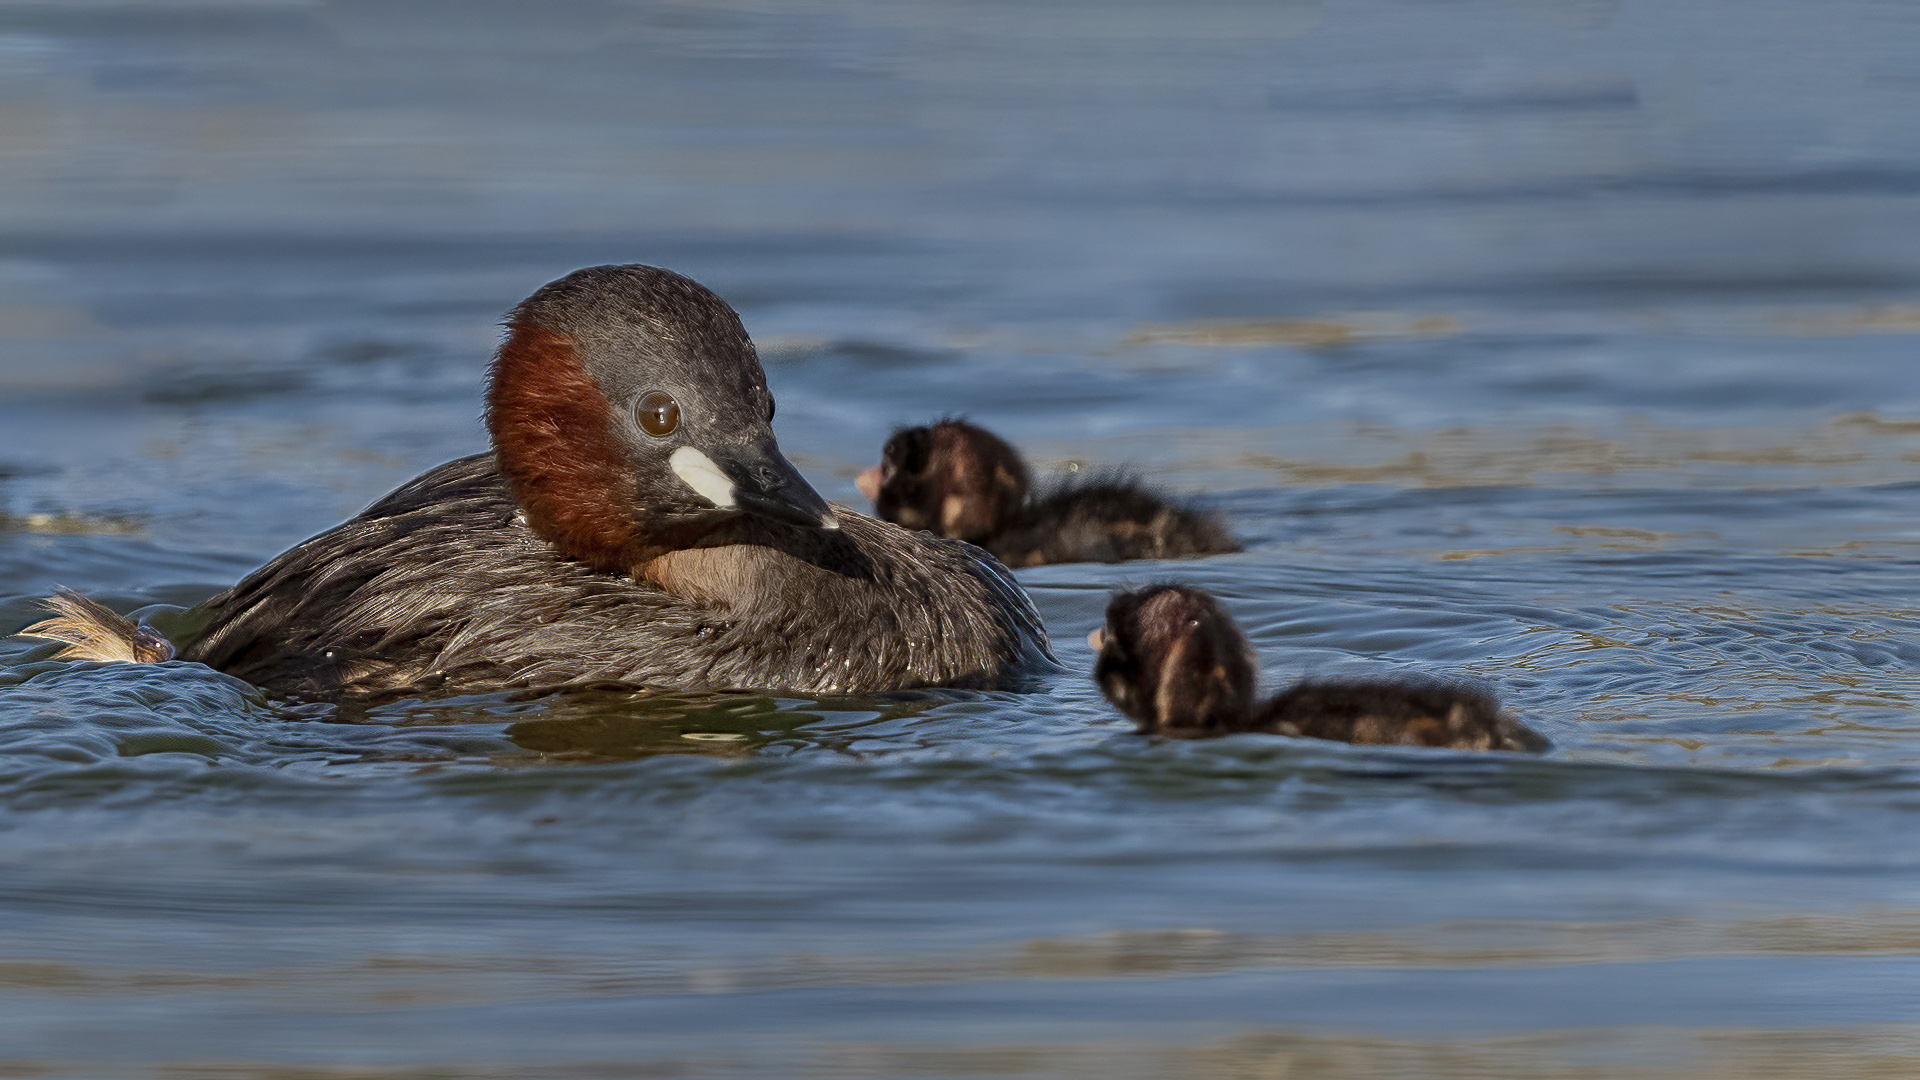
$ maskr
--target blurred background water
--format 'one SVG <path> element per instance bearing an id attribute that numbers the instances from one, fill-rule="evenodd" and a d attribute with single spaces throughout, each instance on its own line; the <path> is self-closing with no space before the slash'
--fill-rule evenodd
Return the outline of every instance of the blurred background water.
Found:
<path id="1" fill-rule="evenodd" d="M 929 693 L 838 700 L 596 693 L 291 710 L 207 669 L 55 664 L 27 641 L 0 650 L 0 1074 L 22 1077 L 442 1078 L 639 1077 L 1884 1077 L 1920 1074 L 1920 750 L 1914 572 L 1920 552 L 1920 8 L 1871 0 L 889 3 L 874 0 L 5 2 L 0 15 L 0 632 L 20 628 L 56 583 L 128 606 L 193 603 L 431 464 L 480 449 L 479 385 L 506 306 L 577 265 L 643 260 L 694 275 L 736 304 L 768 362 L 783 447 L 828 497 L 844 502 L 894 424 L 965 411 L 1052 467 L 1120 461 L 1227 510 L 1249 551 L 1199 563 L 1023 570 L 1071 673 L 1038 695 Z M 1483 679 L 1558 745 L 1544 760 L 1322 746 L 1258 737 L 1170 747 L 1136 740 L 1083 679 L 1108 588 L 1167 576 L 1217 589 L 1257 641 L 1272 684 L 1309 673 L 1421 671 Z"/>

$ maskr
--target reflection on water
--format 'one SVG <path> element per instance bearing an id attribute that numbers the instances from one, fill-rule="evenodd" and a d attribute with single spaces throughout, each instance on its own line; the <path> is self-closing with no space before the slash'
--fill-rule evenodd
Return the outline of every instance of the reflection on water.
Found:
<path id="1" fill-rule="evenodd" d="M 1570 1080 L 1693 1080 L 1745 1080 L 1758 1076 L 1818 1076 L 1846 1080 L 1873 1080 L 1910 1074 L 1920 1061 L 1915 1031 L 1904 1029 L 1713 1030 L 1688 1032 L 1659 1028 L 1545 1032 L 1519 1039 L 1429 1042 L 1262 1031 L 1190 1046 L 1032 1041 L 993 1047 L 911 1046 L 853 1042 L 816 1046 L 791 1057 L 756 1057 L 748 1053 L 614 1062 L 583 1058 L 544 1067 L 447 1060 L 409 1068 L 303 1067 L 295 1071 L 269 1064 L 198 1059 L 161 1064 L 154 1075 L 231 1080 L 573 1080 L 582 1077 L 630 1078 L 763 1075 L 770 1069 L 801 1077 L 1107 1077 L 1150 1080 L 1173 1075 L 1204 1080 L 1345 1080 L 1354 1076 L 1404 1078 L 1460 1076 Z M 59 1061 L 0 1060 L 0 1067 L 26 1077 L 66 1075 Z M 1685 1060 L 1683 1068 L 1663 1063 Z"/>
<path id="2" fill-rule="evenodd" d="M 1905 1075 L 1920 1065 L 1920 1033 L 1910 1029 L 1712 1030 L 1688 1032 L 1657 1028 L 1539 1032 L 1515 1039 L 1415 1041 L 1331 1035 L 1259 1032 L 1194 1046 L 1025 1044 L 990 1048 L 908 1048 L 880 1045 L 837 1047 L 800 1066 L 818 1075 L 873 1077 L 922 1076 L 1067 1077 L 1190 1077 L 1196 1080 L 1333 1080 L 1354 1077 L 1418 1078 L 1440 1075 L 1523 1079 L 1550 1076 L 1558 1080 L 1681 1080 L 1744 1080 L 1759 1076 L 1823 1076 L 1850 1080 Z"/>
<path id="3" fill-rule="evenodd" d="M 1339 320 L 1273 320 L 1254 322 L 1205 322 L 1182 325 L 1147 324 L 1133 329 L 1123 340 L 1124 345 L 1137 346 L 1168 344 L 1213 347 L 1251 347 L 1277 345 L 1326 348 L 1346 345 L 1369 338 L 1440 336 L 1457 332 L 1459 328 L 1457 321 L 1445 315 L 1401 316 L 1387 312 L 1345 316 Z"/>
<path id="4" fill-rule="evenodd" d="M 1121 463 L 1226 511 L 1247 552 L 1185 563 L 1022 570 L 1070 673 L 1036 694 L 922 693 L 848 699 L 662 694 L 628 686 L 295 707 L 204 668 L 64 664 L 29 642 L 0 643 L 0 1074 L 54 1077 L 1560 1077 L 1883 1077 L 1916 1075 L 1920 769 L 1920 505 L 1920 139 L 1913 124 L 1920 9 L 1877 3 L 1618 2 L 971 4 L 621 0 L 510 4 L 102 3 L 0 9 L 0 631 L 35 621 L 34 598 L 63 583 L 187 633 L 184 609 L 428 466 L 479 449 L 483 367 L 507 305 L 579 264 L 644 260 L 691 273 L 739 306 L 778 393 L 782 447 L 829 498 L 845 502 L 895 424 L 966 412 L 1051 469 Z M 1304 675 L 1438 673 L 1485 682 L 1557 748 L 1539 761 L 1241 738 L 1186 746 L 1140 741 L 1080 674 L 1109 589 L 1165 577 L 1213 588 L 1254 639 L 1269 687 Z"/>
<path id="5" fill-rule="evenodd" d="M 542 700 L 538 718 L 511 723 L 504 732 L 518 747 L 541 754 L 542 763 L 638 758 L 661 754 L 698 753 L 713 756 L 738 757 L 765 751 L 779 739 L 796 737 L 804 725 L 828 725 L 828 716 L 841 710 L 819 710 L 755 695 L 692 697 L 641 692 L 621 695 L 567 695 L 569 701 Z M 876 711 L 856 706 L 852 720 L 857 724 L 903 719 L 929 710 L 938 702 L 930 700 L 918 705 L 897 705 Z M 450 719 L 444 710 L 435 710 L 424 722 L 445 723 Z"/>

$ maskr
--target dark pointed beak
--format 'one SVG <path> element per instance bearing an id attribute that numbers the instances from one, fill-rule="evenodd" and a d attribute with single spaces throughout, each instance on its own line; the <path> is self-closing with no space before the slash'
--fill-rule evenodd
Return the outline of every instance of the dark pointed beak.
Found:
<path id="1" fill-rule="evenodd" d="M 771 519 L 805 527 L 838 528 L 838 522 L 825 501 L 781 454 L 776 444 L 769 440 L 760 444 L 726 448 L 715 453 L 712 458 L 733 485 L 732 500 L 736 509 Z"/>

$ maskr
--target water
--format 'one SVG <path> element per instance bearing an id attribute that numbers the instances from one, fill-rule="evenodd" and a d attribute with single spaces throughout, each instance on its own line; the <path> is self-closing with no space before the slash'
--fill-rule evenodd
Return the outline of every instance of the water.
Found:
<path id="1" fill-rule="evenodd" d="M 284 706 L 206 668 L 63 665 L 14 640 L 0 662 L 0 1074 L 37 1077 L 575 1078 L 580 1077 L 1886 1077 L 1920 1072 L 1920 681 L 1913 600 L 1919 550 L 1920 14 L 1905 4 L 1534 2 L 918 4 L 309 4 L 10 4 L 0 32 L 0 631 L 34 619 L 33 598 L 62 583 L 128 607 L 191 604 L 431 464 L 481 448 L 479 385 L 502 311 L 541 282 L 595 261 L 653 261 L 695 275 L 735 303 L 763 348 L 787 454 L 838 502 L 895 424 L 965 411 L 1054 468 L 1123 461 L 1228 511 L 1248 551 L 1197 563 L 1022 570 L 1071 673 L 1037 695 L 929 693 L 815 701 L 745 695 L 493 695 L 342 712 Z M 1542 760 L 1240 739 L 1166 746 L 1136 740 L 1080 673 L 1109 588 L 1165 577 L 1214 588 L 1255 638 L 1270 686 L 1313 672 L 1432 672 L 1484 680 L 1557 747 Z"/>

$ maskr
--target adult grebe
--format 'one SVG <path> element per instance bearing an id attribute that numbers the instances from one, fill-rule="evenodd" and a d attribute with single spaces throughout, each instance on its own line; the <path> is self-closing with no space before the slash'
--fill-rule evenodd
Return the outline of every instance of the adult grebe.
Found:
<path id="1" fill-rule="evenodd" d="M 931 687 L 1014 688 L 1055 665 L 1033 604 L 1004 568 L 980 550 L 828 506 L 781 454 L 770 426 L 775 405 L 753 345 L 733 310 L 710 290 L 665 269 L 624 264 L 582 269 L 542 288 L 515 308 L 491 370 L 486 414 L 495 452 L 451 461 L 400 487 L 351 520 L 300 544 L 201 606 L 207 627 L 178 653 L 281 693 L 310 696 L 450 688 L 471 690 L 614 680 L 675 689 L 781 689 L 820 695 Z M 135 626 L 75 607 L 27 632 L 86 642 L 70 655 L 133 660 Z"/>

